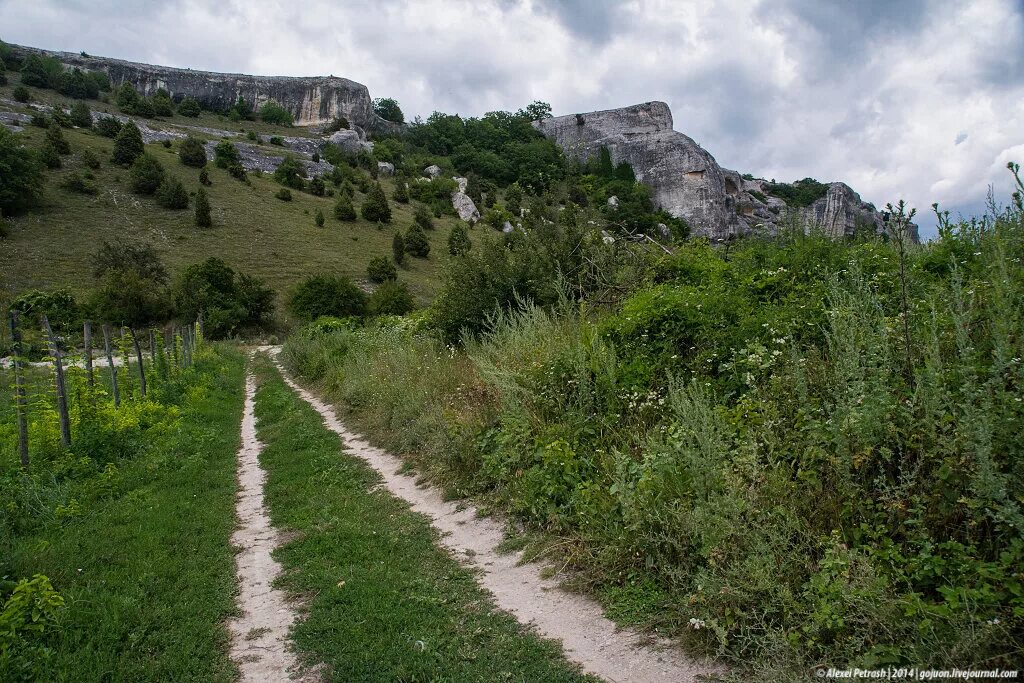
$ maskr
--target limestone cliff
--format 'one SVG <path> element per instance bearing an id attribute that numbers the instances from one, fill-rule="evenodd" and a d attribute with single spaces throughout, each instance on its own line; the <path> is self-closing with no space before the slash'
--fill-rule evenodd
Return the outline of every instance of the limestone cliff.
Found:
<path id="1" fill-rule="evenodd" d="M 11 45 L 15 52 L 21 56 L 36 54 L 55 57 L 67 66 L 106 73 L 115 87 L 127 81 L 144 95 L 150 95 L 160 88 L 165 88 L 176 102 L 190 95 L 207 108 L 216 111 L 228 109 L 241 95 L 255 110 L 271 99 L 278 102 L 292 114 L 297 124 L 306 125 L 328 122 L 342 115 L 353 124 L 367 130 L 376 131 L 391 129 L 397 125 L 375 115 L 367 87 L 349 79 L 331 76 L 303 77 L 258 76 L 200 71 L 131 62 L 117 59 L 62 52 L 54 52 L 28 47 Z"/>
<path id="2" fill-rule="evenodd" d="M 737 172 L 721 168 L 712 155 L 687 136 L 674 130 L 671 111 L 664 102 L 649 102 L 624 108 L 549 118 L 533 123 L 538 130 L 561 146 L 569 157 L 583 161 L 607 147 L 614 163 L 628 162 L 632 167 L 638 180 L 649 187 L 656 206 L 686 220 L 695 234 L 721 239 L 754 231 L 776 232 L 787 218 L 795 218 L 807 227 L 819 226 L 835 238 L 862 229 L 884 230 L 882 215 L 844 183 L 831 183 L 825 196 L 808 207 L 790 209 L 783 199 L 769 196 L 768 183 L 762 180 L 746 180 Z"/>

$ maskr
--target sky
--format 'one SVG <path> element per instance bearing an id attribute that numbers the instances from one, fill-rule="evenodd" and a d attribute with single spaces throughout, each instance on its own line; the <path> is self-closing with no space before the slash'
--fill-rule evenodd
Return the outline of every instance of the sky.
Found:
<path id="1" fill-rule="evenodd" d="M 1012 186 L 1007 161 L 1024 162 L 1024 0 L 929 1 L 925 0 L 724 0 L 720 2 L 580 0 L 219 0 L 0 0 L 0 39 L 15 43 L 194 69 L 274 75 L 337 75 L 368 85 L 371 96 L 397 98 L 408 118 L 437 111 L 476 116 L 497 109 L 516 110 L 536 99 L 550 102 L 556 116 L 660 100 L 671 106 L 676 129 L 695 139 L 726 168 L 786 182 L 810 176 L 823 181 L 843 180 L 878 207 L 901 198 L 918 208 L 923 237 L 934 235 L 931 203 L 968 215 L 982 210 L 991 186 L 997 202 L 1006 203 Z"/>

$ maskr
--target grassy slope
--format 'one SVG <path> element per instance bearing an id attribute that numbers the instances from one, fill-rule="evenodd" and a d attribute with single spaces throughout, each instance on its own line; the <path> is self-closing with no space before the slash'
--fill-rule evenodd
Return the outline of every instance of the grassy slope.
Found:
<path id="1" fill-rule="evenodd" d="M 221 169 L 209 166 L 213 186 L 208 188 L 215 227 L 204 231 L 193 226 L 193 210 L 171 211 L 159 207 L 152 198 L 135 196 L 128 189 L 129 171 L 108 162 L 114 141 L 83 130 L 63 131 L 73 150 L 61 169 L 48 172 L 42 207 L 7 222 L 9 236 L 0 240 L 0 302 L 25 289 L 67 286 L 79 293 L 91 286 L 90 256 L 104 240 L 152 241 L 172 271 L 215 254 L 241 271 L 261 277 L 281 294 L 303 277 L 315 273 L 343 274 L 365 281 L 368 260 L 376 256 L 390 256 L 393 232 L 411 225 L 414 205 L 392 203 L 393 222 L 382 230 L 362 219 L 346 224 L 333 219 L 333 199 L 293 191 L 293 202 L 282 202 L 273 196 L 280 186 L 270 178 L 251 177 L 252 186 L 238 182 Z M 428 236 L 433 247 L 429 259 L 410 259 L 400 274 L 421 303 L 427 303 L 436 288 L 441 267 L 448 255 L 445 241 L 455 219 L 446 216 Z M 84 169 L 78 156 L 86 147 L 97 153 L 104 165 L 95 173 L 101 192 L 95 197 L 71 193 L 58 187 L 67 174 Z M 153 143 L 147 148 L 193 192 L 199 188 L 199 171 L 180 164 L 174 150 Z M 204 114 L 197 125 L 233 129 L 244 128 L 293 135 L 303 131 L 247 122 L 238 125 L 211 114 Z M 45 130 L 29 126 L 20 134 L 31 149 L 42 145 Z M 32 89 L 33 97 L 41 101 L 63 101 L 55 92 Z M 325 228 L 317 228 L 313 220 L 318 207 L 328 219 Z M 0 98 L 9 98 L 15 79 L 0 89 Z M 176 116 L 174 122 L 196 125 L 196 120 Z M 391 195 L 394 183 L 383 179 L 386 192 Z M 97 111 L 115 107 L 89 102 Z M 357 192 L 356 207 L 360 206 L 364 197 Z M 0 102 L 0 110 L 17 108 Z M 280 154 L 280 149 L 268 146 L 269 153 Z"/>
<path id="2" fill-rule="evenodd" d="M 307 596 L 308 616 L 293 631 L 299 649 L 314 660 L 326 662 L 335 681 L 575 681 L 586 680 L 563 660 L 556 644 L 540 639 L 503 612 L 496 612 L 469 572 L 436 546 L 436 535 L 425 518 L 408 510 L 405 504 L 385 492 L 369 490 L 380 481 L 372 470 L 356 458 L 340 453 L 339 438 L 324 427 L 318 415 L 289 389 L 265 359 L 257 364 L 260 383 L 256 407 L 260 440 L 267 445 L 260 459 L 268 471 L 267 500 L 273 523 L 281 529 L 298 531 L 297 537 L 277 552 L 286 569 L 285 586 L 294 593 Z"/>
<path id="3" fill-rule="evenodd" d="M 234 567 L 229 538 L 234 525 L 235 464 L 242 399 L 242 356 L 228 349 L 218 360 L 212 389 L 187 402 L 178 428 L 159 440 L 158 452 L 119 463 L 118 483 L 113 494 L 84 503 L 82 516 L 51 523 L 32 533 L 13 538 L 0 561 L 0 574 L 15 576 L 48 575 L 68 602 L 44 680 L 67 681 L 106 680 L 111 681 L 232 680 L 236 674 L 228 658 L 224 621 L 233 610 Z"/>

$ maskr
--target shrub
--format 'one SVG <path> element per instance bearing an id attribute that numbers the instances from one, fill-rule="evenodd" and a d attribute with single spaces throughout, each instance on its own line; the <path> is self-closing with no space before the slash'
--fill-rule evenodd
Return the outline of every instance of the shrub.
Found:
<path id="1" fill-rule="evenodd" d="M 94 124 L 97 132 L 104 137 L 112 138 L 116 138 L 122 129 L 122 125 L 119 120 L 111 116 L 105 116 L 99 118 Z"/>
<path id="2" fill-rule="evenodd" d="M 241 164 L 241 158 L 237 147 L 228 140 L 222 140 L 214 147 L 214 161 L 215 165 L 221 168 L 228 169 L 232 166 Z"/>
<path id="3" fill-rule="evenodd" d="M 274 177 L 278 182 L 287 187 L 298 190 L 304 189 L 306 183 L 304 177 L 305 170 L 302 164 L 294 155 L 287 154 L 274 172 Z"/>
<path id="4" fill-rule="evenodd" d="M 30 55 L 23 60 L 21 71 L 21 82 L 25 85 L 40 88 L 57 90 L 60 86 L 61 78 L 64 71 L 63 66 L 57 58 L 53 57 L 37 55 Z"/>
<path id="5" fill-rule="evenodd" d="M 397 279 L 397 269 L 390 259 L 385 256 L 373 257 L 369 262 L 367 268 L 367 275 L 370 281 L 376 283 L 382 283 L 388 281 Z"/>
<path id="6" fill-rule="evenodd" d="M 392 98 L 378 98 L 373 100 L 374 112 L 383 119 L 397 123 L 404 123 L 404 116 L 397 101 Z"/>
<path id="7" fill-rule="evenodd" d="M 367 307 L 372 315 L 395 315 L 399 316 L 407 314 L 415 308 L 414 300 L 406 284 L 391 279 L 379 285 L 369 298 Z"/>
<path id="8" fill-rule="evenodd" d="M 404 239 L 399 231 L 394 234 L 392 242 L 392 253 L 393 259 L 396 264 L 401 265 L 405 263 L 405 258 L 406 252 Z"/>
<path id="9" fill-rule="evenodd" d="M 156 199 L 158 204 L 163 207 L 168 209 L 179 210 L 187 209 L 189 204 L 189 196 L 187 191 L 179 179 L 173 176 L 167 176 L 156 191 Z"/>
<path id="10" fill-rule="evenodd" d="M 68 191 L 88 195 L 97 195 L 99 191 L 95 183 L 89 180 L 78 173 L 72 173 L 65 178 L 61 185 L 62 188 Z"/>
<path id="11" fill-rule="evenodd" d="M 400 177 L 396 179 L 396 188 L 393 197 L 395 201 L 404 204 L 406 204 L 410 201 L 407 184 L 404 178 Z"/>
<path id="12" fill-rule="evenodd" d="M 248 182 L 247 173 L 243 166 L 238 162 L 227 167 L 228 173 L 234 178 L 243 182 Z"/>
<path id="13" fill-rule="evenodd" d="M 170 149 L 172 147 L 172 143 L 170 139 L 166 139 L 161 141 L 161 145 L 166 149 Z"/>
<path id="14" fill-rule="evenodd" d="M 260 110 L 260 117 L 263 122 L 276 125 L 291 126 L 293 123 L 293 118 L 290 112 L 275 101 L 269 100 Z"/>
<path id="15" fill-rule="evenodd" d="M 364 315 L 366 307 L 366 297 L 363 291 L 347 277 L 324 275 L 315 275 L 307 278 L 296 287 L 289 300 L 289 307 L 296 316 L 309 322 L 323 316 L 346 317 Z"/>
<path id="16" fill-rule="evenodd" d="M 201 107 L 198 101 L 194 98 L 190 96 L 186 96 L 178 106 L 178 113 L 183 116 L 191 118 L 197 118 L 201 113 Z"/>
<path id="17" fill-rule="evenodd" d="M 202 187 L 197 190 L 196 196 L 194 220 L 196 227 L 207 228 L 212 226 L 211 208 L 206 191 Z"/>
<path id="18" fill-rule="evenodd" d="M 144 145 L 140 130 L 133 121 L 127 121 L 121 128 L 115 139 L 112 159 L 115 163 L 125 166 L 129 166 L 144 153 Z"/>
<path id="19" fill-rule="evenodd" d="M 391 219 L 391 210 L 383 189 L 379 183 L 375 183 L 371 189 L 366 200 L 363 204 L 361 210 L 363 218 L 372 222 L 390 223 Z"/>
<path id="20" fill-rule="evenodd" d="M 52 145 L 56 149 L 59 154 L 64 155 L 69 154 L 71 150 L 70 145 L 63 136 L 62 127 L 54 120 L 47 129 L 46 136 L 46 142 Z"/>
<path id="21" fill-rule="evenodd" d="M 315 214 L 315 225 L 318 227 L 323 227 L 325 224 L 325 217 L 322 209 L 318 208 Z"/>
<path id="22" fill-rule="evenodd" d="M 165 173 L 163 168 L 159 161 L 151 155 L 144 153 L 135 160 L 131 167 L 131 187 L 134 192 L 145 195 L 153 195 L 164 181 Z"/>
<path id="23" fill-rule="evenodd" d="M 35 112 L 31 114 L 30 125 L 45 129 L 49 127 L 52 121 L 42 112 Z"/>
<path id="24" fill-rule="evenodd" d="M 55 146 L 50 141 L 46 141 L 43 145 L 40 151 L 40 159 L 47 169 L 56 169 L 61 167 L 62 163 L 59 152 Z"/>
<path id="25" fill-rule="evenodd" d="M 465 224 L 460 221 L 452 228 L 447 245 L 450 254 L 457 256 L 470 250 L 472 246 Z"/>
<path id="26" fill-rule="evenodd" d="M 96 155 L 91 149 L 84 149 L 81 154 L 81 162 L 88 168 L 94 170 L 99 169 L 101 165 L 100 159 Z"/>
<path id="27" fill-rule="evenodd" d="M 768 183 L 763 186 L 766 193 L 783 199 L 791 207 L 800 208 L 809 206 L 827 194 L 829 185 L 819 182 L 812 178 L 805 178 L 791 184 L 783 183 Z"/>
<path id="28" fill-rule="evenodd" d="M 157 116 L 168 117 L 173 116 L 174 111 L 173 107 L 173 103 L 168 92 L 164 88 L 159 88 L 150 101 L 153 109 L 154 115 Z"/>
<path id="29" fill-rule="evenodd" d="M 42 192 L 43 180 L 42 168 L 35 155 L 22 146 L 15 135 L 0 125 L 0 215 L 5 216 L 13 215 L 35 204 Z"/>
<path id="30" fill-rule="evenodd" d="M 235 121 L 242 120 L 250 120 L 254 119 L 254 113 L 252 108 L 246 100 L 240 95 L 228 113 L 230 118 Z"/>
<path id="31" fill-rule="evenodd" d="M 421 226 L 415 224 L 407 230 L 404 240 L 405 251 L 411 255 L 418 258 L 427 258 L 431 248 L 428 240 Z"/>
<path id="32" fill-rule="evenodd" d="M 273 195 L 278 199 L 282 201 L 289 202 L 293 199 L 291 191 L 287 188 L 279 188 L 277 192 Z"/>
<path id="33" fill-rule="evenodd" d="M 357 215 L 354 207 L 349 195 L 341 191 L 334 206 L 334 215 L 338 220 L 345 221 L 356 221 Z"/>
<path id="34" fill-rule="evenodd" d="M 78 99 L 94 99 L 98 97 L 99 93 L 99 87 L 96 81 L 91 75 L 84 72 L 77 68 L 67 71 L 61 75 L 58 89 L 60 93 L 68 97 Z"/>
<path id="35" fill-rule="evenodd" d="M 308 188 L 309 193 L 315 196 L 324 196 L 326 191 L 325 185 L 321 176 L 315 176 L 309 181 Z"/>
<path id="36" fill-rule="evenodd" d="M 271 136 L 269 139 L 269 143 L 276 146 L 281 146 L 281 147 L 285 146 L 285 140 L 280 136 Z"/>
<path id="37" fill-rule="evenodd" d="M 199 181 L 202 186 L 208 186 L 212 185 L 207 168 L 204 167 L 200 172 L 199 177 Z"/>
<path id="38" fill-rule="evenodd" d="M 204 168 L 208 161 L 204 143 L 195 137 L 189 136 L 180 145 L 178 153 L 181 163 L 187 166 L 198 168 Z"/>
<path id="39" fill-rule="evenodd" d="M 203 315 L 207 335 L 214 339 L 227 337 L 241 328 L 262 326 L 269 321 L 273 308 L 274 292 L 257 278 L 236 272 L 219 258 L 211 257 L 204 261 L 185 268 L 175 280 L 171 291 L 179 315 L 191 320 Z"/>
<path id="40" fill-rule="evenodd" d="M 136 113 L 137 106 L 142 99 L 134 87 L 131 83 L 125 82 L 118 89 L 116 95 L 116 105 L 124 112 L 130 114 Z"/>
<path id="41" fill-rule="evenodd" d="M 91 128 L 93 124 L 92 114 L 90 109 L 84 101 L 79 100 L 71 107 L 70 114 L 71 123 L 80 128 Z"/>
<path id="42" fill-rule="evenodd" d="M 22 103 L 27 103 L 31 99 L 30 92 L 24 85 L 19 85 L 14 88 L 12 95 L 15 101 Z"/>
<path id="43" fill-rule="evenodd" d="M 424 205 L 420 205 L 416 207 L 414 214 L 414 223 L 425 230 L 433 230 L 434 226 L 432 214 L 428 208 Z"/>

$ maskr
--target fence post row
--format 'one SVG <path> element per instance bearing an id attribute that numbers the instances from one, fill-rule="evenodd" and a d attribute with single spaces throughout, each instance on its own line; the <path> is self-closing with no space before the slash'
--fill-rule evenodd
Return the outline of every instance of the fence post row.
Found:
<path id="1" fill-rule="evenodd" d="M 53 332 L 47 316 L 43 314 L 42 319 L 43 325 L 50 342 L 54 359 L 56 375 L 57 406 L 59 415 L 60 424 L 61 442 L 65 448 L 70 448 L 71 442 L 70 425 L 65 380 L 63 368 L 62 355 L 58 341 Z"/>
<path id="2" fill-rule="evenodd" d="M 25 380 L 22 365 L 23 350 L 21 333 L 18 324 L 18 313 L 12 310 L 9 314 L 9 318 L 13 349 L 13 368 L 15 377 L 16 393 L 16 408 L 18 431 L 18 449 L 21 463 L 24 468 L 29 468 L 28 436 L 26 410 L 26 399 Z"/>
<path id="3" fill-rule="evenodd" d="M 118 384 L 117 371 L 114 361 L 112 351 L 111 338 L 109 325 L 105 323 L 102 326 L 106 356 L 111 375 L 112 391 L 115 407 L 119 407 L 120 401 Z"/>

